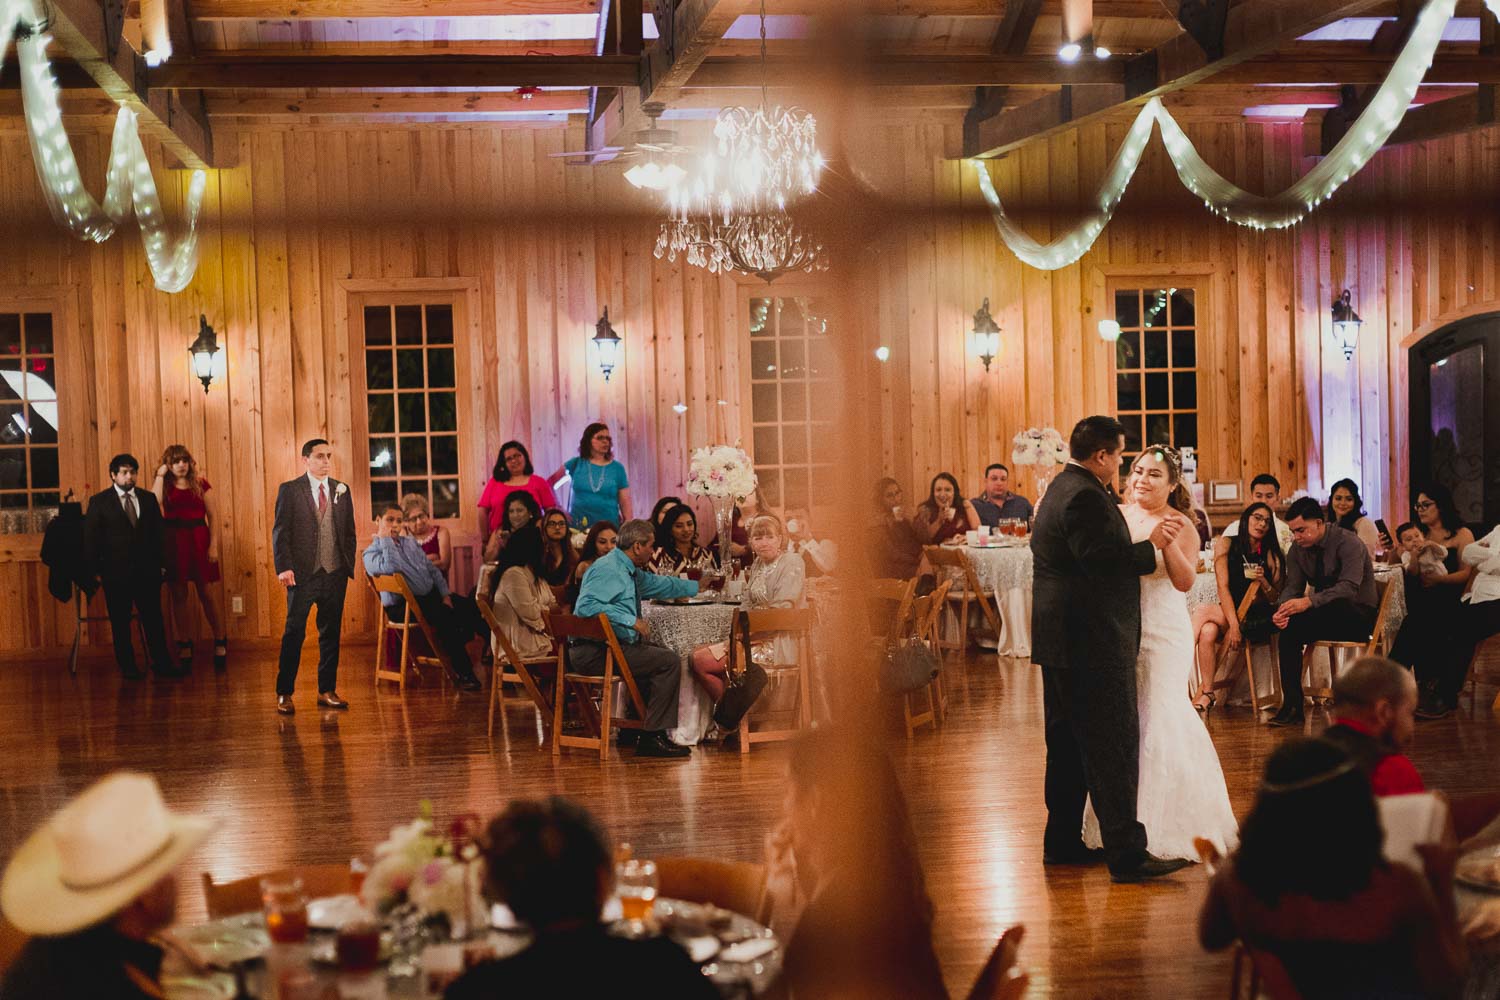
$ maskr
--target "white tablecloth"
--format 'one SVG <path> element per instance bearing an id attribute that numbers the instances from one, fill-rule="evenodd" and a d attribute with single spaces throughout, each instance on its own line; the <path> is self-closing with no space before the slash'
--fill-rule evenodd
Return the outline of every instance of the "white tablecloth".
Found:
<path id="1" fill-rule="evenodd" d="M 1030 622 L 1032 609 L 1032 557 L 1029 544 L 1001 547 L 968 547 L 964 549 L 982 586 L 994 594 L 1000 613 L 1001 625 L 997 653 L 1004 656 L 1029 657 L 1031 650 Z"/>
<path id="2" fill-rule="evenodd" d="M 734 604 L 710 604 L 676 605 L 645 602 L 642 613 L 651 626 L 653 634 L 652 642 L 670 649 L 681 658 L 678 724 L 669 736 L 680 745 L 695 745 L 700 742 L 711 721 L 713 704 L 701 687 L 693 678 L 689 662 L 691 652 L 697 647 L 728 640 L 734 614 L 739 606 Z"/>

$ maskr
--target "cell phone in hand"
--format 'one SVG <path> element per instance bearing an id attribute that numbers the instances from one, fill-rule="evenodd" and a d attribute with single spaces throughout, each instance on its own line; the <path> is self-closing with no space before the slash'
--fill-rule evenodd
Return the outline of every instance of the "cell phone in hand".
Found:
<path id="1" fill-rule="evenodd" d="M 1386 524 L 1382 518 L 1376 518 L 1375 525 L 1380 537 L 1388 544 L 1393 544 L 1394 540 Z"/>

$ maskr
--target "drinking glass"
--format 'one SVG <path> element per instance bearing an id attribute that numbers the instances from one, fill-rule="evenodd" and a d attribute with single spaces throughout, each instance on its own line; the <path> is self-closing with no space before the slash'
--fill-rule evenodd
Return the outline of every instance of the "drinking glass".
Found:
<path id="1" fill-rule="evenodd" d="M 288 878 L 264 879 L 260 882 L 264 915 L 268 933 L 272 941 L 279 944 L 304 942 L 308 934 L 307 899 L 301 879 L 294 876 Z"/>
<path id="2" fill-rule="evenodd" d="M 652 916 L 658 888 L 658 876 L 655 864 L 651 860 L 629 859 L 616 865 L 616 882 L 623 915 L 630 934 L 640 935 L 646 932 L 648 919 Z"/>
<path id="3" fill-rule="evenodd" d="M 380 926 L 372 919 L 361 918 L 349 922 L 339 929 L 336 940 L 336 957 L 340 969 L 347 971 L 367 971 L 378 967 L 380 950 Z"/>
<path id="4" fill-rule="evenodd" d="M 363 884 L 368 873 L 368 864 L 362 859 L 354 856 L 350 861 L 350 892 L 357 897 L 361 895 Z"/>

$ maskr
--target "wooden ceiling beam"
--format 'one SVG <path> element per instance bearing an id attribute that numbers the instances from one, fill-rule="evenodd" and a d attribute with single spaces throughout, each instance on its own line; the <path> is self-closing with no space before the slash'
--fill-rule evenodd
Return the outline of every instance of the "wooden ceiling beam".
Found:
<path id="1" fill-rule="evenodd" d="M 1382 82 L 1390 72 L 1390 58 L 1363 56 L 1338 59 L 1310 59 L 1274 57 L 1241 64 L 1198 83 L 1197 87 L 1240 86 L 1252 84 L 1296 83 L 1310 85 L 1366 84 Z M 1472 55 L 1445 55 L 1439 54 L 1424 77 L 1424 84 L 1500 83 L 1500 60 Z"/>
<path id="2" fill-rule="evenodd" d="M 203 55 L 191 60 L 175 60 L 149 71 L 150 85 L 161 88 L 244 89 L 307 89 L 323 87 L 405 89 L 419 87 L 471 89 L 499 89 L 529 86 L 587 87 L 592 86 L 633 86 L 638 80 L 639 59 L 628 56 L 509 56 L 438 55 L 401 57 L 317 56 L 231 57 Z"/>
<path id="3" fill-rule="evenodd" d="M 1059 133 L 1121 108 L 1138 106 L 1150 98 L 1182 89 L 1230 68 L 1282 48 L 1309 31 L 1376 6 L 1381 0 L 1246 0 L 1229 11 L 1224 31 L 1223 54 L 1215 59 L 1186 31 L 1150 51 L 1122 63 L 1127 75 L 1120 100 L 1111 105 L 1097 101 L 1102 91 L 1080 98 L 1055 99 L 1031 109 L 1019 108 L 980 124 L 975 143 L 966 144 L 965 153 L 971 156 L 996 156 L 1029 141 Z"/>
<path id="4" fill-rule="evenodd" d="M 194 16 L 200 20 L 266 20 L 434 18 L 528 15 L 590 14 L 599 12 L 602 0 L 356 0 L 194 0 Z M 873 16 L 918 17 L 996 17 L 1001 5 L 999 0 L 866 0 L 863 13 Z M 826 0 L 768 0 L 768 15 L 810 15 L 826 13 Z M 1100 16 L 1124 16 L 1109 12 L 1109 0 L 1100 0 Z M 1141 7 L 1145 0 L 1132 4 Z"/>
<path id="5" fill-rule="evenodd" d="M 140 56 L 122 40 L 123 10 L 119 4 L 100 4 L 98 0 L 49 0 L 50 30 L 57 44 L 82 68 L 109 97 L 135 111 L 142 131 L 160 141 L 179 161 L 190 168 L 208 168 L 215 165 L 211 130 L 201 101 L 187 100 L 168 90 L 150 89 L 146 65 Z"/>
<path id="6" fill-rule="evenodd" d="M 581 113 L 587 105 L 587 90 L 545 92 L 526 100 L 512 92 L 382 93 L 324 93 L 289 95 L 267 94 L 223 94 L 212 98 L 208 104 L 209 115 L 252 117 L 296 115 L 383 116 L 521 113 Z"/>
<path id="7" fill-rule="evenodd" d="M 1057 86 L 1067 84 L 1123 84 L 1126 78 L 1124 61 L 1081 60 L 1069 65 L 1051 56 L 1011 55 L 905 55 L 884 53 L 868 61 L 849 82 L 867 87 L 954 86 Z M 763 74 L 756 59 L 709 57 L 691 78 L 692 87 L 739 87 L 758 86 Z M 771 59 L 766 74 L 773 83 L 788 85 L 813 76 L 817 68 L 804 61 Z"/>
<path id="8" fill-rule="evenodd" d="M 1497 84 L 1486 84 L 1467 94 L 1409 109 L 1386 143 L 1386 147 L 1435 139 L 1493 125 L 1497 120 Z"/>
<path id="9" fill-rule="evenodd" d="M 1041 0 L 1008 0 L 1004 16 L 991 39 L 990 52 L 996 56 L 1019 56 L 1025 52 L 1042 7 Z M 964 143 L 967 148 L 971 141 L 978 142 L 977 131 L 979 124 L 1000 114 L 1011 100 L 1007 86 L 979 86 L 975 88 L 972 104 L 964 117 Z"/>

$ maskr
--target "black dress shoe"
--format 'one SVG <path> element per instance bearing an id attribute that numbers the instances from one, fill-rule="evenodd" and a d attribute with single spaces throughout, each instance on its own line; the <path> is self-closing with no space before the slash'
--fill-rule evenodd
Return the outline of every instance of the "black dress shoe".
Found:
<path id="1" fill-rule="evenodd" d="M 636 746 L 641 739 L 643 734 L 641 730 L 632 728 L 621 728 L 616 730 L 616 740 L 617 746 L 623 748 Z"/>
<path id="2" fill-rule="evenodd" d="M 1089 848 L 1080 843 L 1064 849 L 1056 850 L 1044 849 L 1042 864 L 1052 866 L 1088 866 L 1106 863 L 1106 851 L 1102 848 Z"/>
<path id="3" fill-rule="evenodd" d="M 1136 883 L 1166 876 L 1188 866 L 1191 862 L 1185 859 L 1162 859 L 1148 854 L 1144 859 L 1128 867 L 1110 869 L 1111 879 L 1117 883 Z"/>
<path id="4" fill-rule="evenodd" d="M 471 673 L 466 675 L 456 675 L 454 679 L 455 684 L 460 690 L 470 692 L 482 690 L 483 684 L 475 674 Z"/>
<path id="5" fill-rule="evenodd" d="M 1454 709 L 1440 698 L 1434 696 L 1420 704 L 1414 713 L 1416 719 L 1426 721 L 1441 719 L 1452 713 Z"/>
<path id="6" fill-rule="evenodd" d="M 669 739 L 664 732 L 642 733 L 635 750 L 635 757 L 679 759 L 691 757 L 691 748 L 676 744 Z"/>
<path id="7" fill-rule="evenodd" d="M 145 673 L 136 666 L 121 667 L 121 674 L 124 680 L 140 680 L 145 677 Z"/>
<path id="8" fill-rule="evenodd" d="M 1299 706 L 1284 708 L 1271 719 L 1268 724 L 1273 727 L 1292 727 L 1301 728 L 1304 724 L 1305 718 L 1303 709 Z"/>

